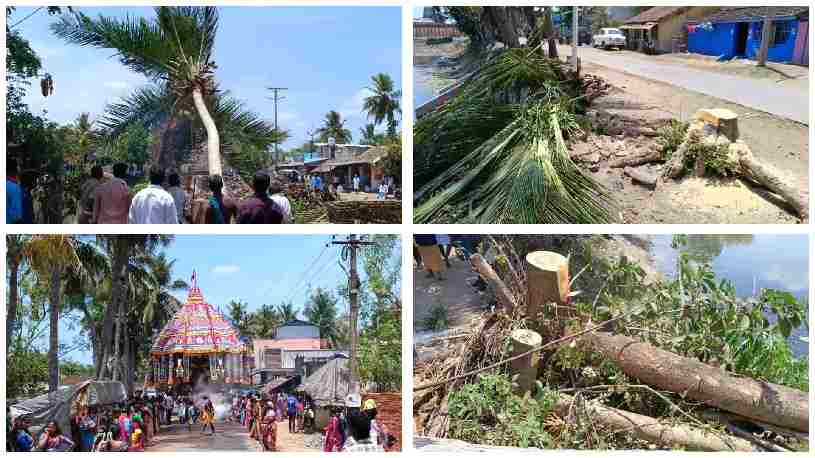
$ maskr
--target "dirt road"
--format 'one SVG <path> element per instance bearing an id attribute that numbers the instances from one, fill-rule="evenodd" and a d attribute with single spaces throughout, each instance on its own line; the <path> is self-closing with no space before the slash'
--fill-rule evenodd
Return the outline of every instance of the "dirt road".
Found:
<path id="1" fill-rule="evenodd" d="M 599 75 L 613 86 L 608 95 L 596 100 L 593 107 L 621 116 L 646 122 L 670 118 L 687 120 L 698 110 L 704 108 L 728 108 L 739 116 L 740 139 L 749 145 L 756 157 L 775 166 L 787 174 L 787 180 L 804 189 L 809 189 L 808 168 L 808 130 L 807 126 L 719 98 L 589 62 L 584 59 L 583 73 Z M 669 180 L 661 182 L 655 192 L 630 183 L 630 179 L 622 175 L 622 169 L 612 169 L 601 163 L 591 175 L 612 192 L 620 217 L 618 222 L 633 223 L 795 223 L 800 220 L 779 205 L 778 199 L 760 189 L 751 188 L 739 180 L 713 180 L 690 178 L 677 181 Z M 619 144 L 622 152 L 636 147 L 637 140 L 605 136 L 598 150 L 607 151 Z M 580 51 L 583 56 L 591 52 L 598 53 L 602 51 L 582 47 Z M 658 166 L 642 166 L 656 175 L 660 173 Z M 709 71 L 709 78 L 714 80 L 722 75 Z M 568 48 L 561 48 L 561 58 L 569 55 Z"/>
<path id="2" fill-rule="evenodd" d="M 584 64 L 589 63 L 655 80 L 688 90 L 715 97 L 801 123 L 808 124 L 809 111 L 807 86 L 796 82 L 786 83 L 767 79 L 753 78 L 708 70 L 689 65 L 684 65 L 630 51 L 602 50 L 584 46 L 579 48 L 579 56 Z M 571 48 L 564 46 L 559 48 L 562 55 L 571 55 Z"/>
<path id="3" fill-rule="evenodd" d="M 467 325 L 483 311 L 481 297 L 468 281 L 477 277 L 468 263 L 451 255 L 451 267 L 444 272 L 444 280 L 438 280 L 434 278 L 428 278 L 425 271 L 414 268 L 414 334 L 425 331 L 424 321 L 434 307 L 439 306 L 443 307 L 447 310 L 448 328 L 455 328 Z"/>

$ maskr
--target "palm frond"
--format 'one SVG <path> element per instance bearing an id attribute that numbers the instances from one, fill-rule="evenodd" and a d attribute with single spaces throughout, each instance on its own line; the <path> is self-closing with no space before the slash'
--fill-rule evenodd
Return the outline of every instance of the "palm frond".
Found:
<path id="1" fill-rule="evenodd" d="M 600 185 L 582 173 L 569 157 L 566 139 L 578 130 L 575 112 L 580 83 L 567 75 L 560 64 L 544 58 L 535 50 L 513 49 L 504 52 L 487 63 L 479 73 L 464 83 L 459 94 L 443 107 L 418 121 L 415 128 L 416 180 L 420 187 L 414 195 L 417 203 L 415 221 L 421 223 L 436 221 L 447 212 L 477 223 L 600 223 L 609 221 L 609 195 Z"/>
<path id="2" fill-rule="evenodd" d="M 80 12 L 65 14 L 49 27 L 54 34 L 70 43 L 106 49 L 113 49 L 117 51 L 120 62 L 128 67 L 153 79 L 164 79 L 170 70 L 168 63 L 173 58 L 172 49 L 167 43 L 165 35 L 157 23 L 128 15 L 121 19 L 101 16 L 94 19 Z"/>
<path id="3" fill-rule="evenodd" d="M 234 98 L 227 92 L 219 93 L 210 96 L 208 104 L 211 108 L 211 114 L 217 126 L 223 133 L 225 143 L 247 143 L 259 149 L 265 149 L 269 146 L 276 143 L 282 143 L 290 137 L 288 131 L 281 129 L 275 129 L 273 125 L 260 117 L 257 113 L 247 109 L 245 104 L 239 100 Z"/>
<path id="4" fill-rule="evenodd" d="M 114 140 L 134 125 L 139 125 L 149 129 L 157 127 L 161 121 L 172 116 L 176 106 L 176 100 L 166 85 L 151 85 L 138 89 L 128 96 L 123 98 L 118 102 L 109 104 L 105 109 L 105 113 L 97 122 L 101 128 L 101 137 L 108 141 Z"/>

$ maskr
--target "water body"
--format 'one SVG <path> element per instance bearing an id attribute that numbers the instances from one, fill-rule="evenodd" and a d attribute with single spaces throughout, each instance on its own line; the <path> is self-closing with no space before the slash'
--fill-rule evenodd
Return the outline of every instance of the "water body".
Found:
<path id="1" fill-rule="evenodd" d="M 760 234 L 756 235 L 689 235 L 688 245 L 682 250 L 700 257 L 710 264 L 719 279 L 727 279 L 733 284 L 738 295 L 742 297 L 750 297 L 760 294 L 761 288 L 769 288 L 781 290 L 791 293 L 800 301 L 807 303 L 809 295 L 808 256 L 809 250 L 808 237 L 804 235 L 779 235 Z M 651 250 L 657 269 L 672 278 L 676 272 L 677 261 L 680 251 L 671 247 L 672 236 L 667 235 L 654 236 Z M 804 326 L 794 331 L 789 340 L 794 353 L 798 356 L 808 355 L 808 343 L 800 339 L 808 336 L 808 327 Z"/>
<path id="2" fill-rule="evenodd" d="M 432 83 L 434 66 L 430 65 L 419 65 L 413 67 L 414 73 L 414 107 L 417 107 L 430 100 L 438 94 L 438 89 L 434 89 Z"/>

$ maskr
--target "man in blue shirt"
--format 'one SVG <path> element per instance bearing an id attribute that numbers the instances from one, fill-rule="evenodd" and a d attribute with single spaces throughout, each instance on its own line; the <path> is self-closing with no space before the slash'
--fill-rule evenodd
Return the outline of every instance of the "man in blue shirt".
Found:
<path id="1" fill-rule="evenodd" d="M 287 412 L 289 428 L 289 433 L 296 433 L 296 408 L 297 400 L 295 396 L 289 393 L 287 400 Z"/>
<path id="2" fill-rule="evenodd" d="M 22 213 L 23 204 L 22 199 L 22 188 L 19 183 L 17 175 L 18 171 L 16 161 L 12 159 L 7 161 L 6 200 L 7 198 L 6 209 L 6 223 L 12 224 L 21 223 L 23 214 Z"/>
<path id="3" fill-rule="evenodd" d="M 34 439 L 28 431 L 28 429 L 31 425 L 31 422 L 26 420 L 18 420 L 14 435 L 15 447 L 17 452 L 32 452 L 34 445 Z"/>

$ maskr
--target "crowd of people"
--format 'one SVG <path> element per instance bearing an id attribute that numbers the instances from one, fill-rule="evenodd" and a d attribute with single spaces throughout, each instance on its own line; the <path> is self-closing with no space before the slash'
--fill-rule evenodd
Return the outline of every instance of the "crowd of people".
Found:
<path id="1" fill-rule="evenodd" d="M 77 222 L 81 224 L 177 224 L 181 223 L 202 224 L 287 224 L 293 222 L 292 205 L 283 192 L 283 185 L 278 179 L 273 180 L 265 171 L 256 173 L 252 182 L 253 195 L 238 203 L 223 194 L 224 181 L 220 175 L 209 175 L 208 186 L 212 195 L 205 199 L 197 199 L 188 203 L 188 194 L 181 186 L 181 178 L 178 173 L 172 172 L 167 176 L 166 171 L 155 165 L 149 169 L 149 185 L 133 194 L 126 180 L 128 169 L 125 163 L 116 163 L 112 169 L 112 177 L 105 178 L 102 166 L 92 166 L 90 178 L 81 185 L 77 209 Z M 15 162 L 9 160 L 7 172 L 7 192 L 6 221 L 10 223 L 32 224 L 34 220 L 33 200 L 32 196 L 33 184 L 20 179 Z"/>
<path id="2" fill-rule="evenodd" d="M 377 418 L 378 413 L 376 403 L 373 399 L 367 399 L 360 409 L 358 401 L 351 400 L 344 408 L 337 408 L 333 411 L 328 424 L 324 431 L 323 451 L 328 452 L 382 452 L 390 450 L 395 444 L 395 437 L 388 433 L 384 425 Z"/>
<path id="3" fill-rule="evenodd" d="M 312 403 L 303 396 L 296 396 L 292 394 L 278 393 L 270 395 L 245 395 L 234 399 L 232 403 L 230 421 L 238 423 L 249 430 L 250 437 L 260 442 L 265 451 L 278 451 L 277 440 L 277 423 L 287 421 L 289 433 L 311 432 L 314 428 L 314 421 L 315 415 Z"/>
<path id="4" fill-rule="evenodd" d="M 303 178 L 312 192 L 321 193 L 327 191 L 331 194 L 348 192 L 340 181 L 339 176 L 332 176 L 332 182 L 327 184 L 321 175 L 314 175 L 307 175 Z M 384 200 L 388 194 L 394 190 L 395 179 L 391 176 L 386 176 L 376 189 L 377 197 L 378 200 Z M 351 187 L 350 191 L 357 192 L 374 192 L 374 189 L 363 183 L 363 178 L 356 174 L 351 180 Z"/>
<path id="5" fill-rule="evenodd" d="M 413 256 L 417 268 L 426 270 L 428 278 L 435 278 L 439 280 L 444 280 L 444 271 L 451 266 L 450 259 L 454 246 L 465 260 L 477 250 L 478 245 L 482 242 L 480 236 L 476 235 L 416 234 L 414 238 Z"/>
<path id="6" fill-rule="evenodd" d="M 138 392 L 126 404 L 92 407 L 84 407 L 70 419 L 70 431 L 62 431 L 57 421 L 49 421 L 36 436 L 30 430 L 32 425 L 30 420 L 24 417 L 13 420 L 7 426 L 7 451 L 24 452 L 42 451 L 53 452 L 79 451 L 84 452 L 107 452 L 142 451 L 151 444 L 153 439 L 158 432 L 161 421 L 159 415 L 160 400 L 144 397 Z"/>

